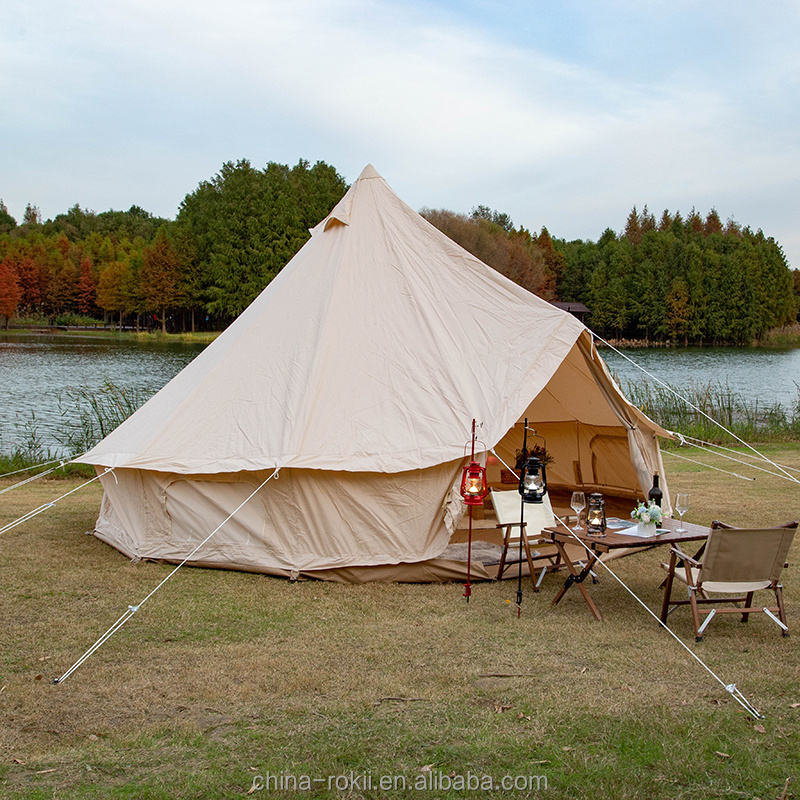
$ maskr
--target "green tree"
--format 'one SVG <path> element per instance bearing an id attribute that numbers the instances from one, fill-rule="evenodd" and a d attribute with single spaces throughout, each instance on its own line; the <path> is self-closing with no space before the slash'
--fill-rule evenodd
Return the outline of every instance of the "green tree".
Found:
<path id="1" fill-rule="evenodd" d="M 9 214 L 8 209 L 2 199 L 0 199 L 0 234 L 8 233 L 16 227 L 16 220 Z"/>
<path id="2" fill-rule="evenodd" d="M 514 229 L 513 221 L 507 213 L 494 210 L 484 205 L 478 205 L 471 210 L 471 218 L 476 220 L 481 219 L 488 221 L 498 226 L 508 233 L 512 233 Z"/>
<path id="3" fill-rule="evenodd" d="M 23 217 L 23 225 L 32 226 L 41 224 L 41 213 L 38 207 L 29 203 L 26 207 Z"/>
<path id="4" fill-rule="evenodd" d="M 139 276 L 139 280 L 145 311 L 160 311 L 162 332 L 166 333 L 166 310 L 174 307 L 182 300 L 181 289 L 180 260 L 167 235 L 166 230 L 163 226 L 158 232 L 154 244 L 145 248 Z"/>
<path id="5" fill-rule="evenodd" d="M 189 231 L 194 239 L 201 289 L 194 294 L 203 294 L 208 312 L 230 318 L 242 312 L 275 276 L 309 237 L 308 229 L 321 220 L 346 190 L 346 182 L 330 167 L 319 161 L 312 169 L 303 160 L 294 168 L 270 162 L 264 170 L 255 169 L 247 160 L 226 163 L 215 177 L 201 184 L 196 191 L 185 198 L 178 214 L 178 224 Z"/>

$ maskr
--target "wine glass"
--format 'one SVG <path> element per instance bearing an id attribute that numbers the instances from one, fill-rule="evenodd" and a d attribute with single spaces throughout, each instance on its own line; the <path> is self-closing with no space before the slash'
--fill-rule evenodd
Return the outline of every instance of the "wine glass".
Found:
<path id="1" fill-rule="evenodd" d="M 586 505 L 585 496 L 584 492 L 572 492 L 570 505 L 576 514 L 576 524 L 573 530 L 577 533 L 580 529 L 579 523 L 580 519 L 580 513 Z"/>
<path id="2" fill-rule="evenodd" d="M 687 529 L 683 527 L 683 517 L 689 508 L 689 495 L 686 493 L 678 493 L 676 496 L 675 509 L 680 516 L 680 525 L 676 530 L 676 532 L 686 532 Z"/>

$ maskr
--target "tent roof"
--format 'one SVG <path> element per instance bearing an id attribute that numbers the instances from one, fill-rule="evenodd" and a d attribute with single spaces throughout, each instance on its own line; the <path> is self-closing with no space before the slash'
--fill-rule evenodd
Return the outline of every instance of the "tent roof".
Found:
<path id="1" fill-rule="evenodd" d="M 131 417 L 79 460 L 87 463 L 185 473 L 214 473 L 282 467 L 397 473 L 462 458 L 473 418 L 484 424 L 480 438 L 492 448 L 548 382 L 585 328 L 578 320 L 513 283 L 462 249 L 399 199 L 373 167 L 368 165 L 328 217 L 313 229 L 311 238 L 251 305 L 224 333 Z"/>

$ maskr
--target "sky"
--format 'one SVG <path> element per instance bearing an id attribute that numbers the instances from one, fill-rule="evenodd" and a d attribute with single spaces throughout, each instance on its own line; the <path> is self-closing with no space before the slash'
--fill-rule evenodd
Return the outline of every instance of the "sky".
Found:
<path id="1" fill-rule="evenodd" d="M 545 225 L 554 237 L 596 241 L 607 227 L 620 232 L 632 207 L 706 214 L 711 209 L 778 240 L 793 268 L 800 263 L 800 0 L 602 0 L 401 0 L 4 0 L 0 32 L 0 197 L 18 222 L 29 202 L 48 220 L 76 204 L 98 212 L 137 205 L 158 216 L 174 218 L 184 197 L 228 162 L 246 158 L 254 165 L 325 161 L 352 183 L 370 162 L 408 205 L 468 213 L 479 204 L 510 214 L 515 224 L 537 233 Z"/>

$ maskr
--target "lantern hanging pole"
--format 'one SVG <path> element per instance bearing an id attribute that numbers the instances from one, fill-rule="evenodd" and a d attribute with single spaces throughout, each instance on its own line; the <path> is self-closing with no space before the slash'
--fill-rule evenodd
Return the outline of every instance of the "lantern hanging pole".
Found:
<path id="1" fill-rule="evenodd" d="M 521 615 L 521 604 L 523 595 L 522 590 L 522 566 L 523 538 L 525 531 L 524 527 L 525 523 L 524 517 L 525 505 L 524 496 L 521 495 L 521 508 L 520 529 L 518 562 L 518 583 L 516 597 L 517 613 L 518 619 Z M 523 443 L 523 450 L 522 455 L 523 461 L 527 461 L 527 442 L 528 420 L 526 417 L 524 422 Z"/>
<path id="2" fill-rule="evenodd" d="M 468 564 L 467 580 L 464 589 L 464 596 L 469 604 L 471 592 L 471 555 L 472 533 L 473 511 L 473 505 L 468 506 L 469 517 L 468 540 L 468 557 L 467 566 Z M 471 449 L 470 462 L 474 462 L 475 450 L 476 426 L 476 421 L 473 417 L 472 424 Z"/>
<path id="3" fill-rule="evenodd" d="M 465 503 L 469 508 L 468 559 L 468 571 L 464 594 L 468 602 L 471 592 L 471 561 L 472 525 L 473 515 L 472 506 L 482 505 L 488 492 L 488 487 L 486 479 L 486 468 L 475 461 L 476 429 L 476 419 L 472 420 L 472 433 L 470 443 L 470 460 L 464 467 L 461 485 L 461 494 Z M 465 460 L 467 455 L 467 445 L 465 444 L 464 450 Z"/>

